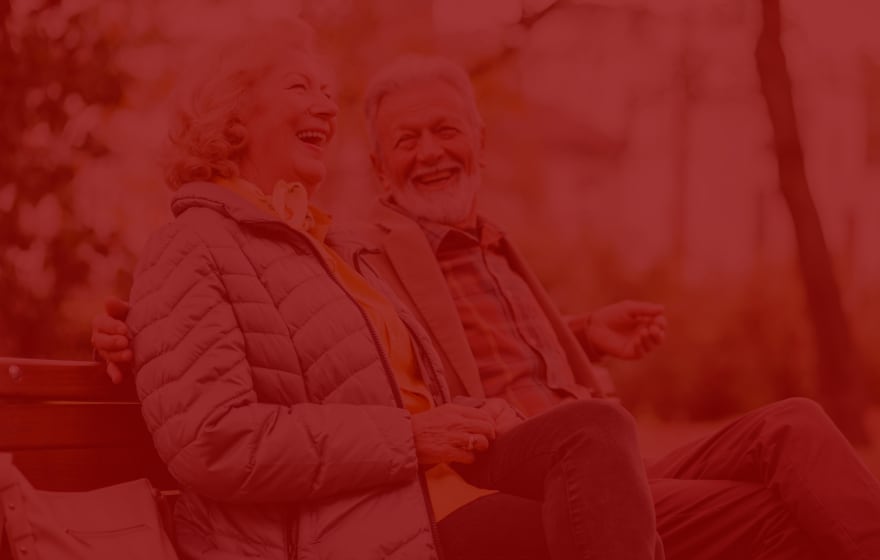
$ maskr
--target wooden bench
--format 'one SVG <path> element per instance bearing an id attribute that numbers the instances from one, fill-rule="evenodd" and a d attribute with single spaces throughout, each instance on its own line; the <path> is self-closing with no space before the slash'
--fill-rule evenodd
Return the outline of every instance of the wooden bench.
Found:
<path id="1" fill-rule="evenodd" d="M 173 499 L 176 494 L 176 484 L 157 455 L 143 420 L 131 376 L 119 385 L 114 385 L 107 376 L 102 363 L 10 358 L 0 357 L 0 452 L 12 452 L 14 463 L 36 488 L 47 490 L 82 491 L 139 478 L 148 478 L 154 486 Z M 0 560 L 8 558 L 8 550 L 0 551 Z"/>

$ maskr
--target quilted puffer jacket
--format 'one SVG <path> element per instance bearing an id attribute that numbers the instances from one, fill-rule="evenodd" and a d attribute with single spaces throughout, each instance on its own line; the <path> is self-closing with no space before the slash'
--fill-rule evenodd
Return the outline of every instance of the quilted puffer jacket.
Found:
<path id="1" fill-rule="evenodd" d="M 208 182 L 184 185 L 174 196 L 171 209 L 177 218 L 153 235 L 136 270 L 129 317 L 137 388 L 147 424 L 159 453 L 184 490 L 175 510 L 179 544 L 185 558 L 224 559 L 434 559 L 438 556 L 429 504 L 415 454 L 409 413 L 403 408 L 395 380 L 373 327 L 334 275 L 333 266 L 322 258 L 312 239 L 263 213 L 230 191 Z M 400 311 L 415 337 L 422 373 L 440 403 L 448 398 L 429 339 L 405 310 Z M 355 244 L 339 245 L 356 261 Z"/>

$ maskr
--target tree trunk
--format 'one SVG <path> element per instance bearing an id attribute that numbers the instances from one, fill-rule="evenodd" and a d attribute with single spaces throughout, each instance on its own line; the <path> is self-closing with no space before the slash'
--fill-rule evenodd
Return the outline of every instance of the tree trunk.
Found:
<path id="1" fill-rule="evenodd" d="M 757 43 L 756 58 L 762 92 L 765 98 L 774 134 L 774 144 L 778 162 L 779 185 L 791 214 L 796 235 L 801 273 L 805 284 L 808 307 L 813 326 L 817 354 L 819 399 L 838 426 L 854 444 L 866 444 L 864 382 L 857 364 L 848 323 L 842 307 L 840 292 L 818 214 L 810 193 L 794 107 L 791 81 L 781 43 L 780 0 L 763 0 L 763 27 Z"/>

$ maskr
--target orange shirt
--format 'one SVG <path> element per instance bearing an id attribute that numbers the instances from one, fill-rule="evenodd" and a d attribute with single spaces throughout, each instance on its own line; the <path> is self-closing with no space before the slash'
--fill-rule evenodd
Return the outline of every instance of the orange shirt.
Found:
<path id="1" fill-rule="evenodd" d="M 417 363 L 410 333 L 391 303 L 323 241 L 330 224 L 330 217 L 315 207 L 308 205 L 307 194 L 303 186 L 279 181 L 270 197 L 249 182 L 239 179 L 218 182 L 273 215 L 280 217 L 292 227 L 308 234 L 313 238 L 338 280 L 354 298 L 367 316 L 385 350 L 399 387 L 404 406 L 412 414 L 422 413 L 435 405 L 426 385 L 419 376 Z M 426 479 L 435 517 L 438 521 L 458 508 L 480 497 L 495 492 L 471 486 L 447 464 L 439 464 L 426 471 Z"/>

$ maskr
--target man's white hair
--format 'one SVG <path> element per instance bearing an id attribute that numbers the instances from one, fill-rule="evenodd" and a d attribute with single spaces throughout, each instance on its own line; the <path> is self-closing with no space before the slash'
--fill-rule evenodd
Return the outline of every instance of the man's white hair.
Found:
<path id="1" fill-rule="evenodd" d="M 483 122 L 478 109 L 472 84 L 466 71 L 459 65 L 443 56 L 408 54 L 399 57 L 379 71 L 371 80 L 365 93 L 364 108 L 369 139 L 374 153 L 379 155 L 379 147 L 376 118 L 383 99 L 389 94 L 409 86 L 426 81 L 439 80 L 448 84 L 460 93 L 468 109 L 468 117 L 476 128 L 482 128 Z"/>

